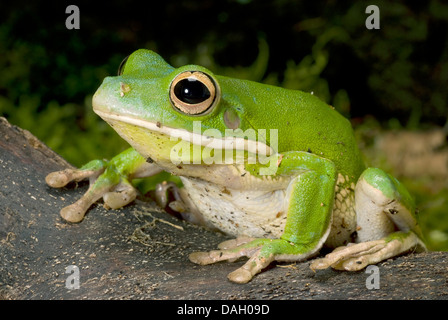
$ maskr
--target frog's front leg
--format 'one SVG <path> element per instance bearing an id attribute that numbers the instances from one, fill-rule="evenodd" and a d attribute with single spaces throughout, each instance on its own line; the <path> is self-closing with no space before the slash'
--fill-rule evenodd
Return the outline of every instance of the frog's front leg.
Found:
<path id="1" fill-rule="evenodd" d="M 399 181 L 379 169 L 369 168 L 361 175 L 355 189 L 355 202 L 358 228 L 357 235 L 357 243 L 338 248 L 324 258 L 316 260 L 310 265 L 313 270 L 331 267 L 342 270 L 355 271 L 360 270 L 370 264 L 374 264 L 394 256 L 413 250 L 421 251 L 426 249 L 422 239 L 422 234 L 415 213 L 415 206 L 411 196 Z"/>
<path id="2" fill-rule="evenodd" d="M 63 187 L 72 181 L 80 181 L 88 178 L 90 182 L 89 190 L 76 202 L 60 210 L 61 216 L 67 221 L 76 223 L 82 221 L 89 207 L 98 200 L 103 197 L 106 206 L 115 209 L 126 205 L 134 200 L 137 195 L 137 191 L 131 183 L 131 179 L 153 175 L 159 173 L 161 169 L 152 164 L 147 163 L 144 158 L 133 149 L 129 149 L 124 151 L 109 161 L 95 160 L 90 162 L 79 169 L 68 169 L 48 174 L 46 178 L 47 184 L 52 187 L 59 188 Z"/>
<path id="3" fill-rule="evenodd" d="M 330 161 L 306 152 L 287 152 L 282 156 L 276 175 L 291 178 L 286 193 L 284 209 L 287 213 L 287 218 L 283 234 L 280 239 L 260 239 L 244 238 L 226 242 L 220 246 L 227 249 L 192 253 L 189 258 L 192 262 L 203 265 L 225 260 L 233 261 L 240 257 L 246 256 L 250 258 L 243 266 L 228 275 L 229 280 L 239 283 L 245 283 L 251 280 L 253 276 L 269 265 L 272 261 L 297 261 L 306 259 L 319 251 L 329 234 L 334 197 L 334 191 L 337 173 L 334 164 Z"/>

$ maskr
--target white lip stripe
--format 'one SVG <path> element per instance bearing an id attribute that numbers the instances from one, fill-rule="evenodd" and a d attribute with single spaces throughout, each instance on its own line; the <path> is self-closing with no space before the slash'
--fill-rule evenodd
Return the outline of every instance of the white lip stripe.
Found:
<path id="1" fill-rule="evenodd" d="M 261 142 L 235 137 L 228 137 L 220 138 L 205 136 L 182 129 L 177 129 L 151 122 L 126 116 L 122 115 L 106 113 L 96 110 L 94 110 L 101 118 L 119 121 L 138 126 L 153 131 L 165 134 L 171 137 L 179 138 L 190 143 L 195 144 L 199 143 L 200 145 L 215 149 L 233 150 L 244 150 L 256 154 L 261 154 L 268 156 L 274 153 L 272 148 Z"/>

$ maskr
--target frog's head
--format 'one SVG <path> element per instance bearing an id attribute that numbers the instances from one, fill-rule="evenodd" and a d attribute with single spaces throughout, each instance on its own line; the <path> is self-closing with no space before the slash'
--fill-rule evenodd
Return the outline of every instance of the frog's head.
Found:
<path id="1" fill-rule="evenodd" d="M 245 117 L 244 107 L 223 91 L 229 84 L 233 79 L 216 76 L 204 67 L 193 65 L 174 68 L 167 63 L 157 54 L 148 50 L 138 50 L 129 56 L 120 67 L 118 76 L 106 78 L 93 97 L 93 110 L 106 121 L 143 156 L 162 164 L 197 163 L 228 162 L 231 157 L 233 161 L 238 157 L 246 158 L 258 154 L 269 155 L 274 151 L 265 144 L 266 139 L 254 131 Z"/>

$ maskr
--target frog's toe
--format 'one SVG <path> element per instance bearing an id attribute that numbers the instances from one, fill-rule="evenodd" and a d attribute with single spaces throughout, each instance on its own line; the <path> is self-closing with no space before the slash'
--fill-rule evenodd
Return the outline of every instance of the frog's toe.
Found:
<path id="1" fill-rule="evenodd" d="M 214 250 L 206 252 L 194 252 L 189 255 L 190 261 L 197 264 L 204 265 L 210 264 L 222 261 L 227 261 L 232 262 L 244 256 L 249 257 L 258 249 L 256 248 L 236 248 L 238 249 L 222 250 Z"/>
<path id="2" fill-rule="evenodd" d="M 180 199 L 179 192 L 179 188 L 172 182 L 167 181 L 163 181 L 162 183 L 157 184 L 154 193 L 155 200 L 158 205 L 163 208 L 165 208 L 169 203 L 170 193 L 172 193 L 176 201 Z"/>
<path id="3" fill-rule="evenodd" d="M 329 263 L 328 259 L 324 258 L 314 259 L 313 261 L 310 265 L 310 267 L 313 271 L 326 269 L 330 267 L 331 265 L 331 263 Z"/>
<path id="4" fill-rule="evenodd" d="M 67 169 L 59 171 L 52 172 L 47 175 L 45 179 L 46 183 L 51 187 L 56 188 L 61 188 L 65 186 L 69 183 L 73 181 L 80 181 L 98 174 L 96 170 Z"/>
<path id="5" fill-rule="evenodd" d="M 87 209 L 83 206 L 76 202 L 71 205 L 64 207 L 60 212 L 61 217 L 68 222 L 75 223 L 77 223 L 81 222 L 84 218 Z"/>
<path id="6" fill-rule="evenodd" d="M 196 264 L 203 265 L 211 264 L 219 260 L 217 258 L 213 251 L 209 251 L 211 252 L 194 252 L 189 255 L 189 260 L 194 263 Z"/>
<path id="7" fill-rule="evenodd" d="M 108 192 L 104 194 L 103 198 L 106 208 L 117 209 L 123 207 L 130 203 L 136 199 L 138 193 L 137 189 L 132 186 L 131 184 L 127 183 L 121 183 L 116 187 L 115 187 L 114 191 Z"/>
<path id="8" fill-rule="evenodd" d="M 275 260 L 275 255 L 272 253 L 268 255 L 263 255 L 263 250 L 261 247 L 243 266 L 234 271 L 228 275 L 228 279 L 233 282 L 238 283 L 246 283 L 250 281 L 254 276 L 260 272 L 265 268 L 269 266 L 269 264 Z"/>
<path id="9" fill-rule="evenodd" d="M 68 206 L 61 209 L 60 214 L 63 219 L 69 222 L 76 223 L 82 221 L 88 209 L 107 192 L 109 191 L 110 187 L 107 185 L 92 185 L 84 195 L 78 200 L 74 203 Z"/>
<path id="10" fill-rule="evenodd" d="M 222 250 L 231 249 L 235 248 L 248 243 L 254 240 L 255 238 L 243 236 L 239 237 L 238 237 L 235 239 L 229 240 L 222 242 L 218 245 L 218 248 Z"/>
<path id="11" fill-rule="evenodd" d="M 228 279 L 233 282 L 243 284 L 248 282 L 253 278 L 253 274 L 248 270 L 247 270 L 242 267 L 234 271 L 228 275 Z"/>

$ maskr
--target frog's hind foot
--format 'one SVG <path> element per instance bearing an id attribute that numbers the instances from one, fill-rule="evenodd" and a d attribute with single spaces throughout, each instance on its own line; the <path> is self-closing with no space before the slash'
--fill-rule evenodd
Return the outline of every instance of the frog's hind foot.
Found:
<path id="1" fill-rule="evenodd" d="M 190 254 L 189 258 L 191 262 L 202 265 L 210 264 L 222 261 L 227 261 L 232 262 L 242 257 L 247 257 L 250 259 L 242 266 L 228 275 L 229 280 L 236 283 L 247 283 L 258 273 L 270 265 L 274 261 L 297 261 L 304 260 L 316 251 L 306 246 L 298 245 L 283 239 L 274 239 L 241 237 L 234 240 L 225 241 L 218 246 L 222 249 L 205 252 L 195 252 Z M 320 247 L 315 247 L 316 250 Z"/>
<path id="2" fill-rule="evenodd" d="M 358 243 L 338 248 L 324 258 L 316 260 L 310 266 L 313 270 L 331 267 L 335 269 L 351 271 L 360 270 L 370 264 L 375 264 L 381 261 L 404 253 L 413 249 L 421 251 L 427 250 L 422 240 L 422 236 L 415 213 L 415 207 L 412 198 L 402 184 L 396 179 L 379 169 L 373 168 L 368 168 L 363 173 L 358 181 L 355 191 L 355 207 L 357 215 L 357 223 L 358 227 L 356 240 Z"/>
<path id="3" fill-rule="evenodd" d="M 252 279 L 254 275 L 258 273 L 265 268 L 274 260 L 274 256 L 272 254 L 262 258 L 260 246 L 255 246 L 253 247 L 248 247 L 233 249 L 219 250 L 215 250 L 207 252 L 195 252 L 189 255 L 190 261 L 197 264 L 204 265 L 215 263 L 221 261 L 226 261 L 233 262 L 244 256 L 251 258 L 242 266 L 228 275 L 228 279 L 233 282 L 238 283 L 247 283 Z"/>
<path id="4" fill-rule="evenodd" d="M 404 253 L 413 250 L 425 250 L 425 246 L 416 234 L 411 232 L 396 232 L 383 239 L 359 243 L 336 248 L 334 251 L 322 258 L 314 260 L 310 266 L 313 271 L 320 269 L 325 269 L 331 267 L 336 270 L 355 271 L 361 270 L 367 266 Z"/>

